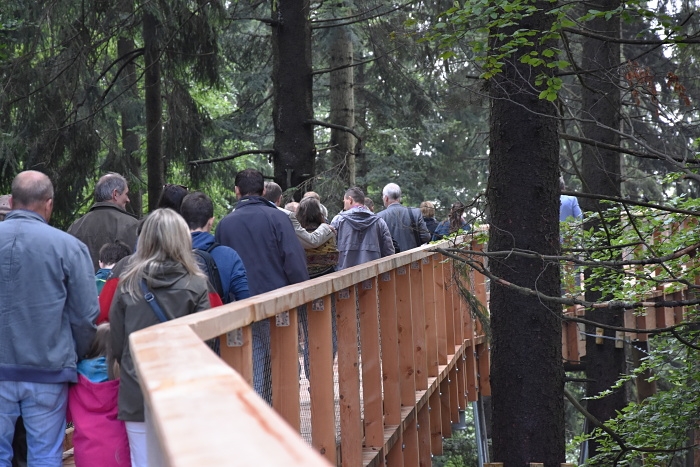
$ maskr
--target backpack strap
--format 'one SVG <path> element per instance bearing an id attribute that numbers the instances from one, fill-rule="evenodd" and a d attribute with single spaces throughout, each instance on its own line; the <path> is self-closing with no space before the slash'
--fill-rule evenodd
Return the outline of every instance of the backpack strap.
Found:
<path id="1" fill-rule="evenodd" d="M 148 304 L 149 304 L 161 323 L 169 321 L 156 299 L 154 295 L 148 288 L 145 279 L 142 279 L 140 282 L 141 289 L 144 295 L 144 298 Z"/>
<path id="2" fill-rule="evenodd" d="M 215 241 L 205 250 L 203 250 L 207 252 L 208 253 L 210 253 L 217 247 L 221 245 L 217 242 Z"/>

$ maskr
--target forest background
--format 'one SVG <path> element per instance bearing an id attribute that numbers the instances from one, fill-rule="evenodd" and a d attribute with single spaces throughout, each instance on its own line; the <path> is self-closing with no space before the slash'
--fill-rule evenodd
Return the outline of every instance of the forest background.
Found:
<path id="1" fill-rule="evenodd" d="M 405 204 L 435 201 L 441 218 L 456 199 L 468 204 L 473 221 L 490 224 L 488 276 L 491 280 L 492 384 L 494 391 L 493 456 L 507 463 L 542 462 L 551 467 L 565 460 L 564 386 L 583 378 L 587 400 L 591 457 L 601 455 L 600 466 L 658 456 L 658 463 L 686 463 L 700 415 L 694 254 L 699 242 L 694 228 L 681 230 L 654 243 L 664 225 L 693 225 L 698 212 L 698 62 L 699 22 L 694 1 L 669 2 L 470 0 L 462 2 L 301 1 L 45 1 L 5 0 L 0 7 L 0 192 L 7 193 L 15 173 L 29 168 L 46 172 L 56 185 L 54 225 L 63 229 L 89 208 L 95 181 L 108 170 L 124 174 L 130 182 L 132 212 L 140 216 L 153 207 L 166 181 L 204 190 L 215 200 L 219 218 L 234 205 L 233 176 L 241 168 L 254 167 L 281 185 L 290 198 L 312 188 L 335 211 L 347 186 L 360 185 L 380 205 L 380 189 L 391 180 L 403 187 Z M 561 306 L 585 306 L 586 335 L 601 327 L 613 341 L 625 308 L 641 309 L 641 300 L 657 287 L 688 291 L 681 301 L 688 320 L 679 328 L 663 332 L 643 346 L 626 344 L 621 353 L 588 337 L 586 367 L 568 368 L 560 357 Z M 586 212 L 585 222 L 573 224 L 575 243 L 560 245 L 558 176 L 562 175 Z M 559 267 L 565 263 L 585 270 L 586 292 L 561 296 Z M 661 388 L 642 404 L 634 383 L 638 374 Z M 648 430 L 636 425 L 651 406 L 661 415 Z M 469 250 L 445 252 L 472 267 L 481 267 Z M 633 371 L 629 362 L 638 349 L 643 363 Z M 527 352 L 503 343 L 528 340 Z"/>

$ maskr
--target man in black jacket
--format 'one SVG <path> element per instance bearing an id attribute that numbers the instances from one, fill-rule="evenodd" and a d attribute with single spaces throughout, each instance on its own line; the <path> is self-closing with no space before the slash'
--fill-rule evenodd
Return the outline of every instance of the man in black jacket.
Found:
<path id="1" fill-rule="evenodd" d="M 216 241 L 237 251 L 243 261 L 248 277 L 248 283 L 251 296 L 303 281 L 309 279 L 306 264 L 305 253 L 296 235 L 289 217 L 272 203 L 263 197 L 264 181 L 262 173 L 253 169 L 247 169 L 237 173 L 235 181 L 235 190 L 238 201 L 235 210 L 222 219 L 217 228 L 215 236 Z M 254 389 L 270 403 L 271 397 L 269 330 L 269 320 L 264 320 L 253 324 Z"/>

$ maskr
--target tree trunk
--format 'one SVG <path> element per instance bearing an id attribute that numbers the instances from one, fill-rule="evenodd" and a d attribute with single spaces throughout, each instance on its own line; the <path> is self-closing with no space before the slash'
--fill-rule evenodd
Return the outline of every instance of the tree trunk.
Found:
<path id="1" fill-rule="evenodd" d="M 618 67 L 620 62 L 620 45 L 587 37 L 583 44 L 582 68 L 596 72 L 582 75 L 583 127 L 584 137 L 603 143 L 616 146 L 620 145 L 620 137 L 616 131 L 620 126 L 620 100 Z M 587 396 L 592 396 L 609 389 L 626 370 L 625 349 L 616 347 L 614 339 L 603 339 L 601 344 L 596 344 L 596 328 L 587 325 L 586 356 Z M 582 151 L 582 162 L 583 192 L 620 197 L 621 161 L 619 153 L 583 144 Z M 621 388 L 604 398 L 587 401 L 587 410 L 602 422 L 612 418 L 626 405 L 625 390 Z M 613 326 L 624 327 L 623 309 L 615 310 L 586 310 L 586 319 Z M 618 15 L 610 19 L 598 18 L 588 22 L 587 26 L 593 32 L 610 37 L 620 37 L 620 23 Z M 619 0 L 599 0 L 597 4 L 592 4 L 588 7 L 602 11 L 615 10 L 620 4 Z M 594 289 L 595 283 L 586 286 L 585 297 L 589 302 L 611 299 Z M 585 211 L 596 211 L 606 208 L 597 201 L 583 198 L 580 203 Z M 590 441 L 588 451 L 590 458 L 596 454 L 597 443 Z M 604 330 L 605 336 L 615 338 L 615 331 Z M 586 227 L 602 228 L 598 223 L 589 223 Z"/>
<path id="2" fill-rule="evenodd" d="M 149 12 L 144 12 L 143 19 L 143 36 L 145 52 L 144 56 L 145 66 L 144 80 L 146 127 L 146 150 L 148 177 L 148 201 L 149 211 L 154 210 L 156 206 L 165 181 L 162 154 L 162 110 L 160 64 L 159 59 L 160 49 L 158 35 L 159 24 L 157 18 Z"/>
<path id="3" fill-rule="evenodd" d="M 121 133 L 124 159 L 128 168 L 128 174 L 125 174 L 128 180 L 141 181 L 141 162 L 138 152 L 140 145 L 139 136 L 135 130 L 139 124 L 138 97 L 135 62 L 131 61 L 125 67 L 121 81 L 122 101 L 120 106 L 121 122 Z M 142 192 L 140 184 L 130 183 L 130 191 L 129 195 L 131 208 L 136 215 L 140 216 L 142 212 Z M 118 57 L 130 57 L 125 60 L 130 60 L 135 48 L 134 42 L 131 38 L 121 37 L 118 41 Z"/>
<path id="4" fill-rule="evenodd" d="M 315 174 L 315 151 L 312 125 L 307 122 L 313 119 L 312 98 L 311 39 L 309 20 L 309 0 L 277 0 L 272 3 L 273 28 L 272 32 L 273 66 L 272 78 L 274 91 L 273 111 L 274 135 L 274 180 L 285 190 L 291 187 L 297 187 Z"/>
<path id="5" fill-rule="evenodd" d="M 506 467 L 519 467 L 531 462 L 543 463 L 547 467 L 558 467 L 565 460 L 564 404 L 563 397 L 564 373 L 561 352 L 561 307 L 523 294 L 492 282 L 490 307 L 492 332 L 491 371 L 494 462 L 504 462 Z M 559 233 L 558 155 L 559 147 L 555 109 L 552 103 L 538 98 L 534 83 L 535 77 L 542 69 L 535 70 L 515 60 L 506 62 L 502 72 L 491 81 L 490 154 L 490 171 L 487 195 L 491 216 L 489 250 L 493 252 L 520 248 L 548 255 L 558 254 L 560 248 Z M 502 259 L 490 261 L 491 272 L 516 285 L 554 296 L 560 295 L 559 269 L 557 264 L 512 255 Z M 544 30 L 549 27 L 548 17 L 542 13 L 536 13 L 515 27 Z M 550 5 L 541 1 L 534 4 L 545 11 Z M 528 53 L 529 49 L 521 49 L 518 54 Z"/>
<path id="6" fill-rule="evenodd" d="M 330 123 L 353 129 L 355 124 L 354 111 L 354 68 L 350 66 L 353 62 L 353 50 L 352 35 L 349 26 L 343 26 L 330 29 L 330 68 L 333 69 L 345 66 L 330 73 Z M 355 137 L 348 132 L 336 129 L 331 129 L 331 147 L 336 146 L 331 151 L 333 163 L 341 168 L 338 178 L 344 188 L 356 186 L 355 141 Z"/>

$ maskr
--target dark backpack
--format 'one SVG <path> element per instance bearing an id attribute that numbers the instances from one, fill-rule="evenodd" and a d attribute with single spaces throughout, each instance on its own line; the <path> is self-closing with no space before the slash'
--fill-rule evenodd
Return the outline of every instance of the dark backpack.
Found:
<path id="1" fill-rule="evenodd" d="M 227 297 L 224 297 L 224 292 L 219 271 L 217 266 L 210 252 L 219 245 L 217 242 L 213 242 L 206 250 L 195 248 L 193 250 L 194 255 L 200 269 L 207 274 L 208 280 L 222 300 L 223 303 L 228 303 Z"/>

